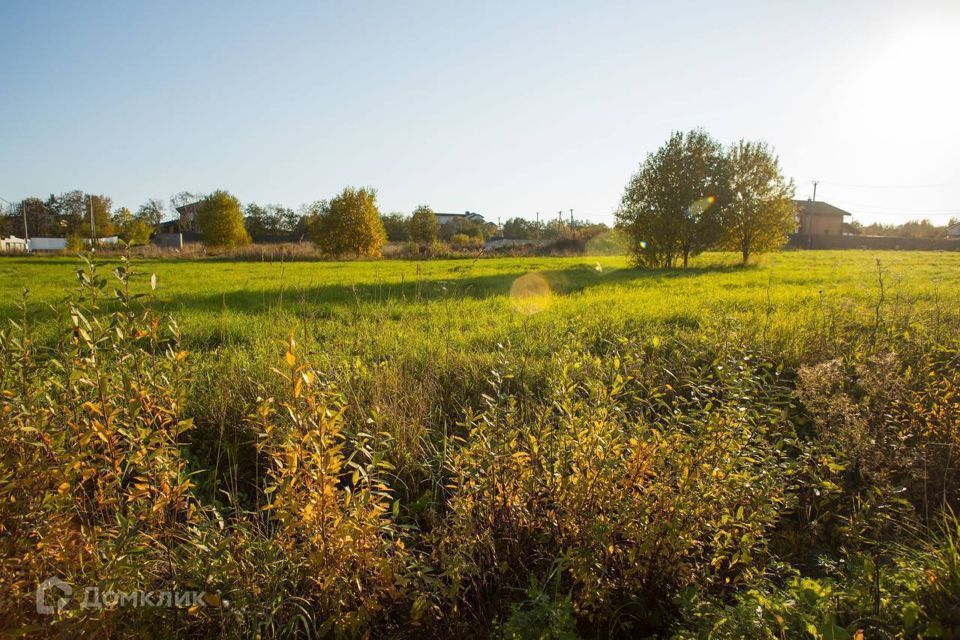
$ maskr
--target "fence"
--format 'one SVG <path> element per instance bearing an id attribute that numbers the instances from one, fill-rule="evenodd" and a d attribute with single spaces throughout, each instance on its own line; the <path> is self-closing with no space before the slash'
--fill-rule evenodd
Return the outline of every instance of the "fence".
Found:
<path id="1" fill-rule="evenodd" d="M 158 233 L 153 238 L 153 243 L 158 246 L 164 248 L 182 249 L 184 242 L 182 233 Z"/>
<path id="2" fill-rule="evenodd" d="M 58 252 L 67 250 L 67 238 L 35 237 L 27 239 L 23 239 L 12 236 L 0 239 L 0 251 L 7 252 Z M 115 236 L 97 238 L 96 240 L 83 238 L 83 245 L 88 248 L 95 245 L 99 247 L 112 248 L 119 245 L 119 238 Z"/>
<path id="3" fill-rule="evenodd" d="M 56 238 L 35 237 L 28 240 L 30 251 L 61 251 L 65 250 L 67 241 L 66 238 Z"/>
<path id="4" fill-rule="evenodd" d="M 934 239 L 876 236 L 849 235 L 803 234 L 792 234 L 786 247 L 797 249 L 856 249 L 905 250 L 937 250 L 941 251 L 960 250 L 960 239 Z"/>

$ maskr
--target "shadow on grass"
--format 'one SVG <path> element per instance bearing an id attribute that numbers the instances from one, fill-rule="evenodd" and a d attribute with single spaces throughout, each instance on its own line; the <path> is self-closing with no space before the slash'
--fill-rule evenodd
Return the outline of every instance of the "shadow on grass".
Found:
<path id="1" fill-rule="evenodd" d="M 516 279 L 530 272 L 524 271 L 472 276 L 466 270 L 450 278 L 413 279 L 396 282 L 345 284 L 321 284 L 306 286 L 275 286 L 270 288 L 226 291 L 218 293 L 177 293 L 170 300 L 157 301 L 156 307 L 169 312 L 184 310 L 205 313 L 228 311 L 256 313 L 279 308 L 336 308 L 361 307 L 373 305 L 426 303 L 447 300 L 478 300 L 509 295 L 511 286 Z M 578 293 L 597 286 L 620 286 L 624 285 L 655 286 L 657 282 L 694 278 L 709 274 L 743 272 L 757 267 L 727 266 L 708 266 L 669 270 L 627 268 L 605 271 L 586 264 L 566 269 L 535 271 L 546 279 L 555 294 L 566 295 Z"/>
<path id="2" fill-rule="evenodd" d="M 701 266 L 674 270 L 625 268 L 600 271 L 586 259 L 583 263 L 562 269 L 544 270 L 519 270 L 496 274 L 470 275 L 471 267 L 458 268 L 445 279 L 433 273 L 430 277 L 390 282 L 300 286 L 271 283 L 267 288 L 245 289 L 226 291 L 168 291 L 155 298 L 150 296 L 140 301 L 157 311 L 184 320 L 188 314 L 200 316 L 190 323 L 191 330 L 183 336 L 185 346 L 191 349 L 210 350 L 222 346 L 242 346 L 251 340 L 250 325 L 261 322 L 251 317 L 279 311 L 304 315 L 305 319 L 320 320 L 355 311 L 359 317 L 377 307 L 397 308 L 448 301 L 454 303 L 449 312 L 457 313 L 456 302 L 463 300 L 482 300 L 509 295 L 512 283 L 521 276 L 534 272 L 544 276 L 554 293 L 561 296 L 580 293 L 595 287 L 632 287 L 656 289 L 661 283 L 716 274 L 739 273 L 757 268 L 725 265 Z M 50 322 L 57 316 L 65 317 L 68 301 L 76 299 L 72 288 L 65 288 L 62 295 L 44 300 L 33 298 L 28 302 L 28 315 L 33 325 L 42 330 L 34 338 L 45 344 L 55 343 L 57 331 Z M 17 307 L 17 297 L 9 295 L 0 300 L 0 318 L 20 318 L 21 312 Z M 107 313 L 119 309 L 118 303 L 107 294 L 99 303 L 100 313 Z M 685 326 L 696 326 L 696 319 L 679 314 L 674 321 Z"/>

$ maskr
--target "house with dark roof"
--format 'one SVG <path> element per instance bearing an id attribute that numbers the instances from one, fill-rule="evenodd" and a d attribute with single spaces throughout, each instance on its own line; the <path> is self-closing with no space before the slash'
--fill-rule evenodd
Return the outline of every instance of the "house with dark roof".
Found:
<path id="1" fill-rule="evenodd" d="M 839 208 L 822 201 L 804 200 L 794 200 L 797 210 L 797 233 L 807 235 L 842 235 L 844 218 L 852 214 Z"/>
<path id="2" fill-rule="evenodd" d="M 202 202 L 198 201 L 177 207 L 176 209 L 179 214 L 180 228 L 181 232 L 197 232 L 196 221 L 196 216 Z"/>
<path id="3" fill-rule="evenodd" d="M 201 203 L 201 201 L 187 204 L 176 207 L 178 218 L 161 222 L 158 226 L 158 232 L 163 233 L 175 233 L 194 234 L 197 232 L 196 221 L 196 215 Z"/>

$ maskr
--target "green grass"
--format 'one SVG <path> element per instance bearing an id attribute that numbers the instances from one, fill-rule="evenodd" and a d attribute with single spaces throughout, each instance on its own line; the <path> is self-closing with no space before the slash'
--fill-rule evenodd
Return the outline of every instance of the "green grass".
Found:
<path id="1" fill-rule="evenodd" d="M 960 297 L 960 254 L 921 252 L 811 252 L 780 253 L 763 258 L 759 265 L 741 268 L 731 254 L 708 254 L 696 259 L 690 269 L 668 272 L 631 269 L 624 258 L 506 258 L 475 260 L 273 263 L 177 260 L 136 262 L 144 292 L 149 274 L 157 274 L 156 305 L 178 318 L 188 346 L 204 352 L 222 346 L 259 348 L 294 331 L 330 352 L 379 357 L 443 351 L 483 352 L 507 341 L 554 346 L 558 331 L 588 334 L 645 329 L 670 333 L 723 323 L 762 334 L 801 357 L 804 345 L 791 343 L 802 336 L 797 327 L 829 322 L 840 310 L 852 321 L 873 322 L 880 295 L 878 259 L 885 283 L 884 309 L 909 306 L 911 313 L 935 313 L 957 308 Z M 16 316 L 20 290 L 28 289 L 30 314 L 42 322 L 54 315 L 46 305 L 67 297 L 75 287 L 77 259 L 33 257 L 0 259 L 0 316 Z M 544 275 L 553 293 L 542 312 L 530 315 L 518 311 L 510 300 L 510 286 L 518 277 L 535 272 Z"/>
<path id="2" fill-rule="evenodd" d="M 151 305 L 172 316 L 181 328 L 183 345 L 207 372 L 190 391 L 199 420 L 221 425 L 239 419 L 240 403 L 258 395 L 257 389 L 239 389 L 235 379 L 269 380 L 292 332 L 304 354 L 351 396 L 360 413 L 351 417 L 357 427 L 374 414 L 416 450 L 423 434 L 442 430 L 480 400 L 501 357 L 522 358 L 525 379 L 546 380 L 564 351 L 611 354 L 623 338 L 662 341 L 684 351 L 694 344 L 746 346 L 788 369 L 823 361 L 865 346 L 878 331 L 937 333 L 936 340 L 951 341 L 950 328 L 960 306 L 960 254 L 925 252 L 808 251 L 773 254 L 744 269 L 733 254 L 716 253 L 699 256 L 686 271 L 634 270 L 625 257 L 501 258 L 476 260 L 315 262 L 261 262 L 202 260 L 138 261 L 135 288 L 152 296 Z M 18 316 L 19 291 L 28 288 L 28 310 L 39 343 L 63 334 L 68 321 L 59 302 L 76 293 L 77 258 L 30 257 L 0 259 L 0 316 Z M 511 298 L 511 285 L 530 272 L 541 274 L 552 292 L 538 313 L 524 313 Z M 416 407 L 396 406 L 413 388 L 420 396 Z M 149 275 L 157 274 L 157 291 L 149 292 Z M 110 289 L 114 284 L 108 268 L 102 268 Z M 885 285 L 881 304 L 880 275 Z"/>
<path id="3" fill-rule="evenodd" d="M 960 254 L 915 252 L 810 251 L 765 256 L 758 265 L 742 268 L 731 254 L 708 254 L 696 259 L 690 269 L 666 272 L 631 269 L 625 258 L 505 258 L 478 260 L 271 263 L 179 260 L 137 262 L 141 291 L 148 291 L 149 274 L 157 274 L 156 306 L 174 316 L 182 328 L 185 348 L 193 352 L 212 352 L 265 370 L 281 349 L 279 343 L 293 331 L 306 350 L 335 369 L 350 361 L 412 363 L 439 371 L 449 370 L 449 362 L 468 362 L 480 372 L 499 345 L 507 345 L 539 360 L 572 344 L 594 349 L 611 336 L 643 333 L 666 338 L 721 331 L 777 353 L 788 366 L 813 361 L 832 350 L 826 346 L 850 334 L 844 327 L 874 324 L 881 295 L 877 260 L 884 278 L 883 314 L 908 325 L 914 317 L 934 318 L 960 307 Z M 77 259 L 33 257 L 0 259 L 0 316 L 18 316 L 19 291 L 29 289 L 28 309 L 42 335 L 52 332 L 53 305 L 76 289 Z M 542 311 L 531 315 L 517 310 L 510 297 L 511 283 L 528 272 L 543 274 L 553 292 Z"/>

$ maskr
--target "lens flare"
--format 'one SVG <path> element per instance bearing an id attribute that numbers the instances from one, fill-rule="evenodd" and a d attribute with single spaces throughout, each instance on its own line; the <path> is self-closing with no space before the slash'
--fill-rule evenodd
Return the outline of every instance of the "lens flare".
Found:
<path id="1" fill-rule="evenodd" d="M 510 291 L 511 302 L 515 310 L 526 315 L 531 315 L 541 312 L 549 306 L 551 297 L 551 288 L 546 279 L 540 273 L 528 273 L 516 279 L 512 284 Z"/>
<path id="2" fill-rule="evenodd" d="M 639 245 L 641 249 L 646 249 L 647 247 L 648 246 L 646 241 L 641 240 L 639 243 Z"/>
<path id="3" fill-rule="evenodd" d="M 598 233 L 587 241 L 585 252 L 586 255 L 624 255 L 629 252 L 628 245 L 628 237 L 623 233 L 617 230 L 610 230 L 604 232 Z"/>
<path id="4" fill-rule="evenodd" d="M 694 201 L 688 208 L 688 215 L 692 217 L 700 216 L 714 204 L 715 200 L 715 196 L 708 196 Z"/>

